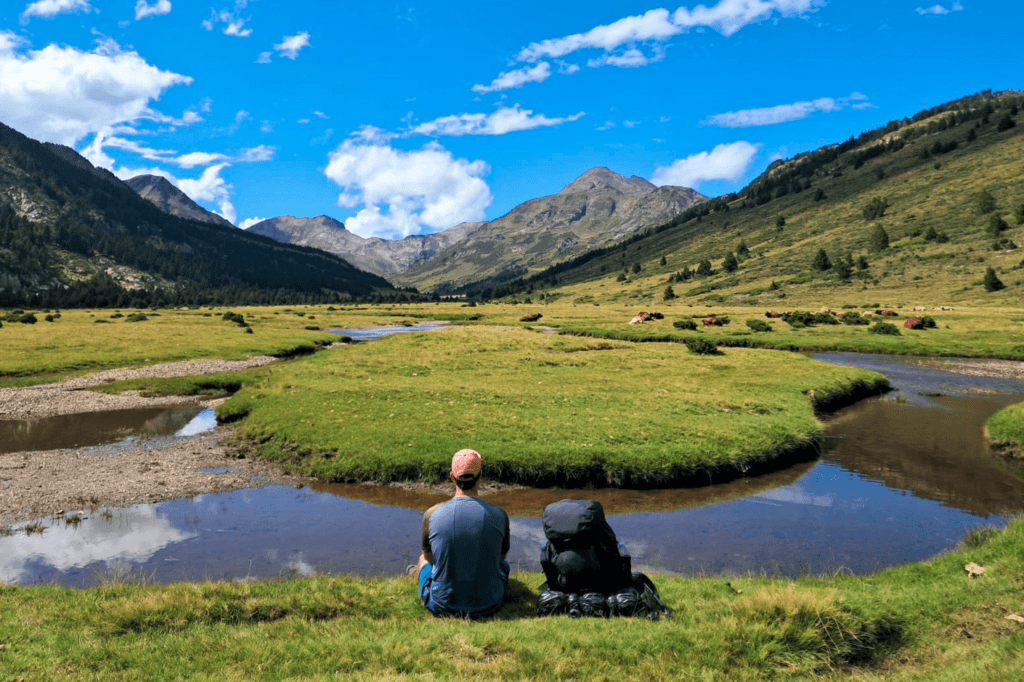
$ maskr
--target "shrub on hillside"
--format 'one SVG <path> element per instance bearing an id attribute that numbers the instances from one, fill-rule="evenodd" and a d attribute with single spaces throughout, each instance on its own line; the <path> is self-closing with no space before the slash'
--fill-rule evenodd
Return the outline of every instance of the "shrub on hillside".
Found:
<path id="1" fill-rule="evenodd" d="M 30 313 L 25 313 L 19 317 L 16 321 L 25 324 L 34 324 L 38 321 L 34 314 Z"/>
<path id="2" fill-rule="evenodd" d="M 936 328 L 936 323 L 933 317 L 929 316 L 924 316 L 923 319 L 925 329 Z"/>
<path id="3" fill-rule="evenodd" d="M 771 332 L 773 328 L 767 321 L 758 319 L 748 319 L 745 323 L 749 328 L 755 332 Z"/>
<path id="4" fill-rule="evenodd" d="M 879 321 L 872 326 L 867 330 L 871 333 L 886 335 L 893 335 L 897 336 L 901 335 L 900 329 L 893 324 Z"/>
<path id="5" fill-rule="evenodd" d="M 146 314 L 139 312 L 129 315 L 125 320 L 125 322 L 139 322 L 146 321 L 150 318 Z"/>
<path id="6" fill-rule="evenodd" d="M 717 346 L 712 342 L 706 339 L 699 337 L 693 337 L 685 339 L 684 343 L 690 352 L 700 355 L 718 354 Z"/>
<path id="7" fill-rule="evenodd" d="M 249 327 L 243 315 L 231 311 L 227 311 L 222 315 L 222 320 L 227 321 L 234 322 L 237 326 L 242 327 Z"/>
<path id="8" fill-rule="evenodd" d="M 854 326 L 865 326 L 870 324 L 869 320 L 865 318 L 859 313 L 853 311 L 849 311 L 840 316 L 839 320 L 842 324 Z"/>
<path id="9" fill-rule="evenodd" d="M 839 320 L 833 315 L 829 313 L 823 313 L 819 312 L 814 314 L 813 319 L 814 324 L 836 325 L 840 324 Z"/>
<path id="10" fill-rule="evenodd" d="M 883 217 L 889 206 L 888 199 L 885 198 L 875 197 L 865 206 L 862 212 L 865 220 L 874 220 Z"/>
<path id="11" fill-rule="evenodd" d="M 685 330 L 696 330 L 697 326 L 696 322 L 690 318 L 682 319 L 673 321 L 673 326 L 678 329 Z"/>
<path id="12" fill-rule="evenodd" d="M 786 322 L 795 328 L 801 328 L 813 324 L 814 320 L 814 314 L 806 311 L 794 311 L 784 318 Z"/>
<path id="13" fill-rule="evenodd" d="M 1005 288 L 1005 285 L 997 276 L 993 268 L 989 267 L 986 272 L 983 281 L 986 292 L 993 292 Z"/>

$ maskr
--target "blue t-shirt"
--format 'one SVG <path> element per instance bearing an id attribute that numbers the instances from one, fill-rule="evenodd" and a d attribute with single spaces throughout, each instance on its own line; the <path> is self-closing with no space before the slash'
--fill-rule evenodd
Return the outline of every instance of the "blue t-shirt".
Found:
<path id="1" fill-rule="evenodd" d="M 474 497 L 457 496 L 446 502 L 430 509 L 424 514 L 423 533 L 423 550 L 433 555 L 433 562 L 430 589 L 430 603 L 440 610 L 471 615 L 496 611 L 503 603 L 510 566 L 503 559 L 509 548 L 509 520 L 507 514 L 499 507 Z"/>

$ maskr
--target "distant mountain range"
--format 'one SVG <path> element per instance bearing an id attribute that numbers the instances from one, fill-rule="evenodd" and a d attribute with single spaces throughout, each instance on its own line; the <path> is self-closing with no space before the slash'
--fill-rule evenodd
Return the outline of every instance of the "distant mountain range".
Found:
<path id="1" fill-rule="evenodd" d="M 658 187 L 637 176 L 627 178 L 602 167 L 589 170 L 553 196 L 530 200 L 492 222 L 464 223 L 432 235 L 411 236 L 397 241 L 374 238 L 365 239 L 346 230 L 342 223 L 327 216 L 313 218 L 277 217 L 255 224 L 248 230 L 285 243 L 314 247 L 332 253 L 369 272 L 382 275 L 396 283 L 445 294 L 484 280 L 503 281 L 578 255 L 594 247 L 615 242 L 643 227 L 671 218 L 692 205 L 708 198 L 691 189 L 679 187 Z"/>
<path id="2" fill-rule="evenodd" d="M 359 270 L 342 259 L 319 250 L 284 244 L 237 228 L 201 209 L 167 182 L 153 176 L 134 179 L 135 186 L 148 195 L 149 202 L 106 170 L 98 169 L 69 147 L 37 142 L 0 123 L 0 306 L 36 295 L 62 305 L 59 293 L 77 282 L 102 274 L 128 289 L 163 289 L 170 296 L 183 291 L 250 292 L 244 296 L 252 301 L 341 294 L 362 297 L 394 293 L 394 288 L 381 277 Z"/>
<path id="3" fill-rule="evenodd" d="M 374 237 L 364 238 L 349 232 L 341 222 L 327 216 L 322 215 L 314 218 L 298 218 L 290 216 L 283 216 L 265 220 L 250 227 L 249 232 L 262 235 L 287 244 L 294 244 L 316 248 L 335 254 L 362 270 L 384 276 L 395 274 L 432 257 L 440 251 L 464 239 L 487 223 L 463 223 L 444 231 L 430 235 L 409 236 L 401 240 L 388 240 Z"/>

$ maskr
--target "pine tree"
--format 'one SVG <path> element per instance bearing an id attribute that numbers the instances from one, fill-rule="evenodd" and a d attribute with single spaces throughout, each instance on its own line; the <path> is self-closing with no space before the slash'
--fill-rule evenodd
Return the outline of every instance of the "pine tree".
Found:
<path id="1" fill-rule="evenodd" d="M 1005 288 L 1004 284 L 997 276 L 993 268 L 989 267 L 986 271 L 983 282 L 986 292 L 994 292 Z"/>
<path id="2" fill-rule="evenodd" d="M 727 272 L 733 272 L 738 269 L 738 260 L 733 252 L 728 252 L 725 258 L 724 257 L 722 268 Z"/>
<path id="3" fill-rule="evenodd" d="M 815 270 L 822 271 L 826 271 L 832 268 L 832 265 L 827 253 L 824 249 L 819 249 L 819 251 L 812 262 L 812 266 Z"/>
<path id="4" fill-rule="evenodd" d="M 884 228 L 880 225 L 876 225 L 872 231 L 870 239 L 872 247 L 875 251 L 881 251 L 887 249 L 889 245 L 889 237 Z"/>

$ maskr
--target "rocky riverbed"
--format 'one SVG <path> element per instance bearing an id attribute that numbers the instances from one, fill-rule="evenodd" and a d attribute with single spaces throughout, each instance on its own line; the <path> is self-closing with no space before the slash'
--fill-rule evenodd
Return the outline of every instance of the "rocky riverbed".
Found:
<path id="1" fill-rule="evenodd" d="M 229 443 L 234 429 L 219 425 L 213 432 L 188 439 L 177 440 L 166 447 L 153 448 L 141 443 L 137 448 L 120 449 L 116 454 L 97 454 L 87 449 L 0 454 L 0 525 L 56 514 L 72 514 L 103 506 L 157 501 L 272 483 L 300 484 L 308 479 L 289 475 L 277 466 L 248 457 L 244 450 Z M 185 376 L 243 370 L 273 362 L 275 358 L 260 356 L 241 361 L 202 360 L 171 363 L 134 369 L 110 370 L 60 383 L 32 387 L 0 389 L 0 419 L 9 420 L 188 403 L 211 407 L 216 401 L 201 402 L 194 397 L 170 397 L 146 398 L 133 393 L 111 396 L 86 389 L 106 382 L 139 377 Z M 223 473 L 202 473 L 212 468 Z"/>

